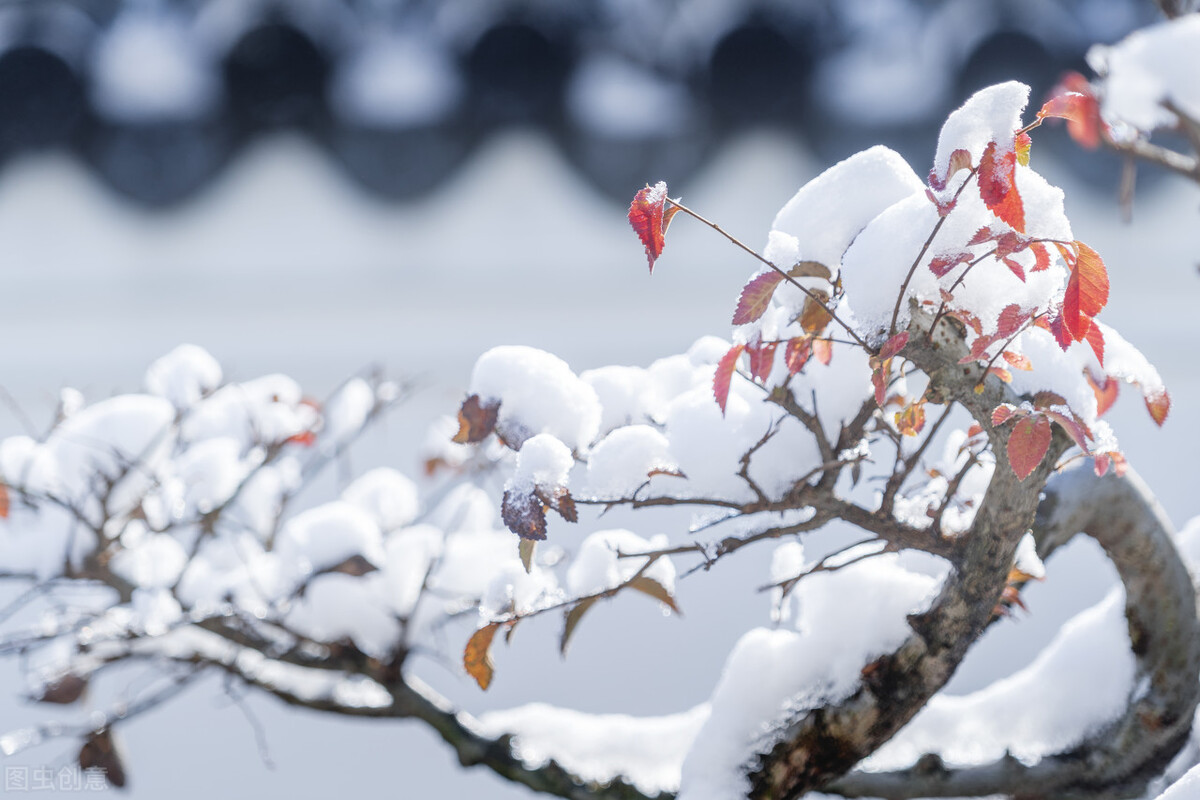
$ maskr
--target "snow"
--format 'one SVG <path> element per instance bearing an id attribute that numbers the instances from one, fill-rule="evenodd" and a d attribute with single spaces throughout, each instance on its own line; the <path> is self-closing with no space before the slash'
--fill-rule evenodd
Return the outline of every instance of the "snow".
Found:
<path id="1" fill-rule="evenodd" d="M 774 724 L 786 717 L 789 709 L 796 712 L 842 698 L 856 687 L 861 670 L 873 657 L 892 651 L 910 633 L 906 616 L 925 608 L 939 585 L 935 578 L 905 570 L 896 554 L 879 555 L 835 572 L 816 573 L 797 584 L 789 600 L 794 629 L 755 629 L 746 633 L 733 648 L 711 699 L 711 712 L 683 763 L 679 800 L 721 800 L 745 795 L 748 787 L 742 768 L 769 736 Z"/>
<path id="2" fill-rule="evenodd" d="M 317 572 L 331 568 L 356 555 L 360 555 L 373 565 L 378 566 L 384 563 L 383 543 L 379 527 L 369 515 L 358 507 L 343 501 L 334 501 L 297 514 L 285 524 L 275 543 L 275 552 L 286 560 L 305 565 L 308 571 Z"/>
<path id="3" fill-rule="evenodd" d="M 552 495 L 554 491 L 567 485 L 570 472 L 575 463 L 570 450 L 560 441 L 551 435 L 542 433 L 531 437 L 525 441 L 518 452 L 515 467 L 506 488 L 529 492 L 536 488 Z"/>
<path id="4" fill-rule="evenodd" d="M 149 533 L 135 544 L 128 545 L 113 556 L 111 564 L 113 572 L 135 585 L 147 589 L 168 589 L 178 580 L 187 562 L 188 554 L 175 538 L 167 534 Z"/>
<path id="5" fill-rule="evenodd" d="M 950 114 L 941 129 L 933 165 L 933 173 L 941 180 L 946 180 L 952 154 L 955 150 L 964 149 L 970 154 L 972 164 L 978 166 L 988 143 L 997 142 L 997 155 L 1011 148 L 1013 135 L 1021 126 L 1021 115 L 1029 99 L 1029 87 L 1018 82 L 1011 81 L 982 89 L 975 93 L 959 108 Z M 956 181 L 951 181 L 944 190 L 938 193 L 941 199 L 949 199 L 961 183 L 961 177 Z"/>
<path id="6" fill-rule="evenodd" d="M 572 450 L 581 451 L 595 439 L 600 429 L 601 409 L 595 390 L 577 376 L 564 361 L 544 351 L 522 346 L 499 346 L 484 353 L 475 364 L 468 391 L 486 400 L 500 400 L 497 429 L 505 438 L 516 437 L 518 442 L 534 434 L 547 433 L 556 437 Z"/>
<path id="7" fill-rule="evenodd" d="M 222 382 L 222 371 L 218 361 L 202 348 L 191 344 L 183 344 L 153 362 L 146 371 L 144 385 L 148 393 L 165 398 L 180 409 L 193 405 L 202 397 L 214 391 Z"/>
<path id="8" fill-rule="evenodd" d="M 895 738 L 864 762 L 864 769 L 885 770 L 908 766 L 926 752 L 938 753 L 951 766 L 983 763 L 1002 758 L 1007 752 L 1025 763 L 1036 763 L 1042 756 L 1067 750 L 1123 712 L 1134 684 L 1136 664 L 1128 636 L 1122 589 L 1112 591 L 1103 602 L 1082 612 L 1064 624 L 1057 636 L 1029 666 L 979 691 L 963 696 L 936 695 Z"/>
<path id="9" fill-rule="evenodd" d="M 191 120 L 214 111 L 222 96 L 215 65 L 208 62 L 182 19 L 172 14 L 131 11 L 120 15 L 98 40 L 91 63 L 91 99 L 101 113 L 112 119 L 128 122 L 144 122 L 170 120 Z"/>
<path id="10" fill-rule="evenodd" d="M 480 732 L 490 737 L 512 732 L 516 736 L 515 747 L 521 759 L 528 764 L 541 765 L 552 759 L 568 770 L 586 780 L 605 781 L 622 775 L 645 794 L 674 791 L 678 787 L 681 764 L 696 732 L 708 717 L 708 704 L 702 704 L 682 713 L 656 717 L 636 717 L 620 714 L 593 715 L 537 703 L 506 710 L 490 712 L 479 717 Z"/>
<path id="11" fill-rule="evenodd" d="M 599 434 L 605 434 L 620 426 L 643 421 L 651 417 L 646 397 L 649 379 L 648 370 L 639 367 L 612 365 L 584 371 L 579 378 L 592 387 L 598 397 L 602 410 Z"/>
<path id="12" fill-rule="evenodd" d="M 875 146 L 851 156 L 826 170 L 803 186 L 778 212 L 771 227 L 774 253 L 795 253 L 799 259 L 816 261 L 825 265 L 836 275 L 843 253 L 863 228 L 885 208 L 915 192 L 923 192 L 924 185 L 900 154 L 882 146 Z M 803 295 L 786 304 L 798 308 Z M 859 191 L 860 186 L 871 186 L 871 192 Z M 796 244 L 792 245 L 785 237 L 794 237 Z M 792 264 L 778 263 L 786 270 Z"/>
<path id="13" fill-rule="evenodd" d="M 324 427 L 321 433 L 335 444 L 344 445 L 360 432 L 376 404 L 375 392 L 367 382 L 360 378 L 355 378 L 343 385 L 324 406 Z"/>
<path id="14" fill-rule="evenodd" d="M 646 425 L 630 425 L 613 430 L 593 448 L 588 459 L 586 485 L 588 493 L 596 497 L 616 499 L 630 496 L 649 479 L 651 471 L 673 471 L 676 467 L 669 455 L 670 442 L 657 429 Z"/>
<path id="15" fill-rule="evenodd" d="M 664 548 L 668 545 L 668 537 L 660 534 L 647 539 L 627 530 L 615 529 L 595 532 L 584 540 L 566 573 L 566 587 L 572 596 L 579 597 L 595 594 L 619 586 L 633 577 L 646 565 L 648 558 L 628 558 L 621 555 L 645 553 Z M 674 593 L 676 572 L 670 557 L 659 557 L 642 574 L 658 583 L 670 594 Z"/>
<path id="16" fill-rule="evenodd" d="M 1177 116 L 1163 105 L 1169 102 L 1191 119 L 1200 119 L 1200 65 L 1196 58 L 1200 40 L 1200 16 L 1185 14 L 1177 18 L 1136 31 L 1114 46 L 1094 46 L 1088 54 L 1088 61 L 1104 79 L 1101 100 L 1102 115 L 1111 123 L 1124 123 L 1146 133 L 1161 127 L 1174 127 Z"/>
<path id="17" fill-rule="evenodd" d="M 1181 779 L 1173 784 L 1157 797 L 1157 800 L 1195 800 L 1200 797 L 1200 764 L 1189 770 Z"/>
<path id="18" fill-rule="evenodd" d="M 410 523 L 416 518 L 420 504 L 417 486 L 403 474 L 391 468 L 382 467 L 364 472 L 342 491 L 342 499 L 370 515 L 381 531 L 393 531 Z"/>
<path id="19" fill-rule="evenodd" d="M 285 620 L 291 629 L 316 641 L 331 642 L 348 639 L 367 655 L 378 657 L 385 656 L 400 643 L 401 628 L 391 610 L 377 602 L 377 572 L 360 577 L 337 573 L 317 575 L 307 582 L 303 594 L 294 603 Z"/>

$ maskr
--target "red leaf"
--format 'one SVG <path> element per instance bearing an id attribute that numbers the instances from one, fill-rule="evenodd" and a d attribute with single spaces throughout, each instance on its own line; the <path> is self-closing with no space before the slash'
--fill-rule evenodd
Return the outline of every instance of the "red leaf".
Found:
<path id="1" fill-rule="evenodd" d="M 997 142 L 990 142 L 985 150 L 980 162 L 978 177 L 981 197 L 990 210 L 1000 219 L 1018 232 L 1024 232 L 1025 224 L 1023 203 L 1015 184 L 1016 152 L 1010 148 L 997 156 Z"/>
<path id="2" fill-rule="evenodd" d="M 1119 381 L 1105 375 L 1103 383 L 1099 383 L 1093 376 L 1089 370 L 1085 370 L 1085 376 L 1096 397 L 1097 405 L 1097 417 L 1103 416 L 1112 406 L 1118 397 L 1119 389 Z"/>
<path id="3" fill-rule="evenodd" d="M 1040 242 L 1032 242 L 1029 247 L 1035 256 L 1035 262 L 1030 271 L 1035 272 L 1039 272 L 1048 269 L 1050 265 L 1050 259 L 1049 252 L 1044 243 Z"/>
<path id="4" fill-rule="evenodd" d="M 1088 331 L 1090 318 L 1095 317 L 1107 302 L 1109 294 L 1109 281 L 1103 260 L 1095 251 L 1083 243 L 1075 241 L 1076 257 L 1070 266 L 1070 275 L 1063 303 L 1063 322 L 1075 341 L 1083 341 Z"/>
<path id="5" fill-rule="evenodd" d="M 760 343 L 746 347 L 746 351 L 749 357 L 751 377 L 760 382 L 765 382 L 770 373 L 774 363 L 774 357 L 778 342 L 771 342 L 767 343 Z"/>
<path id="6" fill-rule="evenodd" d="M 1001 311 L 997 321 L 997 338 L 1006 338 L 1013 335 L 1029 320 L 1030 313 L 1022 310 L 1020 306 L 1014 303 L 1006 306 Z"/>
<path id="7" fill-rule="evenodd" d="M 1016 423 L 1008 440 L 1007 449 L 1008 458 L 1014 472 L 1020 480 L 1026 479 L 1042 461 L 1048 449 L 1052 436 L 1051 423 L 1046 416 L 1038 414 L 1021 418 Z"/>
<path id="8" fill-rule="evenodd" d="M 1099 362 L 1102 368 L 1104 364 L 1105 343 L 1103 335 L 1098 325 L 1094 324 L 1090 324 L 1085 334 L 1085 338 L 1095 354 Z"/>
<path id="9" fill-rule="evenodd" d="M 872 356 L 869 360 L 872 370 L 871 379 L 874 390 L 875 401 L 880 408 L 884 407 L 886 400 L 887 378 L 890 373 L 890 360 L 881 362 L 879 358 Z"/>
<path id="10" fill-rule="evenodd" d="M 1023 283 L 1027 280 L 1026 279 L 1022 265 L 1013 259 L 1006 257 L 1001 260 Z"/>
<path id="11" fill-rule="evenodd" d="M 714 374 L 713 385 L 713 394 L 722 413 L 724 415 L 733 374 L 741 354 L 745 350 L 745 345 L 738 344 L 733 346 L 719 361 Z"/>
<path id="12" fill-rule="evenodd" d="M 1006 403 L 997 406 L 992 412 L 991 423 L 993 427 L 1000 426 L 1014 417 L 1016 409 L 1011 405 Z"/>
<path id="13" fill-rule="evenodd" d="M 1111 463 L 1115 472 L 1118 477 L 1123 477 L 1128 469 L 1128 464 L 1123 454 L 1118 451 L 1112 451 L 1094 455 L 1094 465 L 1097 476 L 1104 476 Z"/>
<path id="14" fill-rule="evenodd" d="M 879 353 L 879 358 L 885 361 L 897 355 L 905 346 L 909 338 L 909 334 L 906 330 L 896 334 L 885 342 L 881 347 Z"/>
<path id="15" fill-rule="evenodd" d="M 1028 357 L 1022 354 L 1017 354 L 1010 351 L 1003 351 L 1002 356 L 1007 363 L 1014 369 L 1025 371 L 1030 371 L 1033 369 L 1032 364 Z"/>
<path id="16" fill-rule="evenodd" d="M 306 447 L 311 446 L 316 443 L 317 436 L 315 432 L 311 430 L 307 430 L 289 437 L 284 442 L 289 443 L 298 444 Z"/>
<path id="17" fill-rule="evenodd" d="M 1090 449 L 1087 441 L 1094 438 L 1090 429 L 1074 416 L 1055 411 L 1047 410 L 1046 415 L 1056 422 L 1067 432 L 1078 447 L 1085 453 L 1089 453 Z"/>
<path id="18" fill-rule="evenodd" d="M 827 339 L 816 339 L 812 340 L 812 353 L 820 363 L 827 366 L 831 361 L 832 357 L 832 341 Z"/>
<path id="19" fill-rule="evenodd" d="M 1145 395 L 1145 402 L 1148 410 L 1152 418 L 1159 427 L 1163 425 L 1169 413 L 1171 404 L 1169 395 L 1165 389 L 1158 393 Z"/>
<path id="20" fill-rule="evenodd" d="M 1049 117 L 1067 119 L 1067 130 L 1072 139 L 1085 148 L 1094 149 L 1100 144 L 1103 123 L 1100 113 L 1099 104 L 1091 87 L 1086 78 L 1077 72 L 1067 72 L 1053 91 L 1054 95 L 1038 113 L 1038 118 Z"/>
<path id="21" fill-rule="evenodd" d="M 929 265 L 930 270 L 939 278 L 945 275 L 957 266 L 970 261 L 973 259 L 973 254 L 966 252 L 956 252 L 941 255 L 932 259 Z"/>
<path id="22" fill-rule="evenodd" d="M 785 350 L 785 362 L 791 375 L 799 373 L 807 362 L 812 353 L 812 343 L 808 337 L 797 337 L 788 341 Z"/>
<path id="23" fill-rule="evenodd" d="M 967 434 L 967 438 L 970 439 L 984 432 L 982 426 L 976 423 L 971 425 L 968 429 Z"/>
<path id="24" fill-rule="evenodd" d="M 1062 311 L 1055 317 L 1050 319 L 1049 323 L 1046 323 L 1046 329 L 1053 335 L 1059 347 L 1065 350 L 1070 347 L 1070 331 L 1067 330 L 1067 326 L 1062 319 Z"/>
<path id="25" fill-rule="evenodd" d="M 1048 390 L 1041 390 L 1034 394 L 1032 399 L 1035 408 L 1040 409 L 1047 409 L 1053 406 L 1067 406 L 1067 401 L 1063 396 L 1055 392 Z"/>
<path id="26" fill-rule="evenodd" d="M 1005 231 L 996 237 L 996 251 L 995 256 L 998 258 L 1004 258 L 1026 248 L 1030 245 L 1031 241 L 1029 237 L 1010 231 Z"/>
<path id="27" fill-rule="evenodd" d="M 773 270 L 769 270 L 754 277 L 745 285 L 740 295 L 732 321 L 735 326 L 745 324 L 759 320 L 768 307 L 775 290 L 784 277 L 782 273 Z"/>
<path id="28" fill-rule="evenodd" d="M 661 181 L 652 187 L 648 186 L 637 192 L 629 208 L 628 220 L 644 245 L 651 273 L 657 258 L 662 254 L 666 229 L 678 207 L 672 206 L 668 209 L 667 184 Z"/>
<path id="29" fill-rule="evenodd" d="M 974 246 L 991 241 L 997 238 L 998 233 L 992 230 L 990 226 L 985 226 L 978 229 L 972 237 L 967 243 L 968 246 Z"/>
<path id="30" fill-rule="evenodd" d="M 1007 369 L 993 366 L 988 369 L 989 373 L 994 375 L 1006 384 L 1012 383 L 1012 373 Z"/>

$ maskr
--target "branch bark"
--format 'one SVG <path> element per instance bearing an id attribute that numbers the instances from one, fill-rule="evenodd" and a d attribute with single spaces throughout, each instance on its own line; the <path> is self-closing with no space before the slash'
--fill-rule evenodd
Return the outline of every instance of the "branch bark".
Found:
<path id="1" fill-rule="evenodd" d="M 1006 384 L 986 375 L 979 364 L 958 364 L 966 349 L 960 333 L 947 322 L 935 323 L 932 316 L 914 308 L 906 356 L 930 377 L 930 385 L 961 403 L 988 432 L 997 466 L 970 530 L 958 539 L 960 556 L 929 611 L 909 617 L 912 633 L 898 649 L 867 666 L 858 689 L 844 699 L 799 713 L 783 730 L 770 751 L 762 754 L 750 774 L 752 798 L 792 798 L 833 782 L 894 735 L 948 681 L 969 648 L 988 625 L 1014 559 L 1017 543 L 1033 522 L 1040 490 L 1058 459 L 1069 445 L 1069 437 L 1056 427 L 1045 459 L 1024 482 L 1016 477 L 1006 457 L 1007 430 L 990 425 L 991 412 L 1001 402 L 1020 401 Z"/>
<path id="2" fill-rule="evenodd" d="M 1048 484 L 1033 529 L 1043 558 L 1081 532 L 1092 536 L 1106 552 L 1119 573 L 1126 590 L 1126 615 L 1137 666 L 1136 689 L 1123 715 L 1069 751 L 1045 757 L 1032 766 L 1007 757 L 992 763 L 950 770 L 932 753 L 907 770 L 885 773 L 853 773 L 825 788 L 846 797 L 877 796 L 892 798 L 977 796 L 1001 794 L 1031 798 L 1125 798 L 1139 796 L 1185 743 L 1200 696 L 1200 628 L 1194 584 L 1174 544 L 1171 524 L 1148 488 L 1136 474 L 1096 476 L 1089 469 L 1077 467 L 1054 476 Z"/>

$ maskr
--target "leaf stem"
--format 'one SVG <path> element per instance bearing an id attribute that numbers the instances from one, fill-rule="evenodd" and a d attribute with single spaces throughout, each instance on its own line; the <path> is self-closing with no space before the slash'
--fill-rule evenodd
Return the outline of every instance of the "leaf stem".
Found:
<path id="1" fill-rule="evenodd" d="M 753 249 L 726 231 L 717 224 L 678 202 L 669 198 L 666 201 L 681 211 L 707 225 L 723 236 L 732 243 L 768 267 L 781 275 L 783 279 L 802 291 L 807 297 L 817 304 L 854 339 L 857 344 L 869 352 L 876 352 L 822 300 L 814 292 L 803 285 L 785 271 Z"/>
<path id="2" fill-rule="evenodd" d="M 949 215 L 949 210 L 945 216 L 940 217 L 926 240 L 908 272 L 902 284 L 897 297 L 889 329 L 889 338 L 895 335 L 899 312 L 908 287 L 916 271 L 936 236 L 944 224 Z M 977 168 L 972 167 L 961 185 L 955 193 L 950 206 L 955 204 L 971 179 L 976 174 Z"/>

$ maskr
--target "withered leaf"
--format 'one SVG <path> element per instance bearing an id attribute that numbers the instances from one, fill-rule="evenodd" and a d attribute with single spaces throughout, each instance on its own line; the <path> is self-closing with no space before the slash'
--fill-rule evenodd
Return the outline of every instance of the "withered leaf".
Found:
<path id="1" fill-rule="evenodd" d="M 805 260 L 797 263 L 790 268 L 787 272 L 789 276 L 794 278 L 809 277 L 814 277 L 826 280 L 831 280 L 832 276 L 831 270 L 825 265 L 820 262 L 811 260 Z"/>
<path id="2" fill-rule="evenodd" d="M 464 668 L 469 675 L 474 678 L 481 689 L 486 691 L 490 685 L 494 674 L 494 666 L 490 651 L 491 645 L 495 635 L 501 624 L 494 622 L 485 625 L 474 632 L 470 638 L 464 650 L 463 661 Z"/>
<path id="3" fill-rule="evenodd" d="M 653 578 L 642 575 L 631 580 L 628 584 L 629 588 L 633 589 L 649 596 L 665 604 L 675 613 L 683 615 L 674 598 L 662 584 Z"/>
<path id="4" fill-rule="evenodd" d="M 359 577 L 379 570 L 377 567 L 360 554 L 355 554 L 333 567 L 329 569 L 329 572 L 345 574 L 354 577 Z"/>
<path id="5" fill-rule="evenodd" d="M 527 574 L 531 572 L 533 560 L 535 554 L 536 544 L 534 540 L 521 538 L 519 542 L 518 549 L 521 562 Z"/>
<path id="6" fill-rule="evenodd" d="M 112 736 L 110 729 L 106 727 L 90 734 L 81 747 L 77 759 L 80 770 L 101 769 L 107 781 L 114 787 L 121 788 L 126 785 L 127 777 L 123 763 Z"/>
<path id="7" fill-rule="evenodd" d="M 544 503 L 535 494 L 509 489 L 504 492 L 501 507 L 502 520 L 508 529 L 524 539 L 537 540 L 545 540 L 547 526 Z"/>
<path id="8" fill-rule="evenodd" d="M 570 639 L 583 616 L 596 602 L 598 598 L 593 597 L 584 599 L 572 606 L 565 614 L 564 628 L 560 642 L 560 654 L 565 657 Z"/>
<path id="9" fill-rule="evenodd" d="M 500 402 L 495 400 L 484 402 L 479 396 L 474 394 L 465 399 L 458 412 L 459 429 L 451 441 L 461 444 L 472 444 L 481 442 L 495 430 Z"/>
<path id="10" fill-rule="evenodd" d="M 72 704 L 81 698 L 88 686 L 87 678 L 70 673 L 45 686 L 42 695 L 37 699 L 41 702 L 60 704 Z"/>

